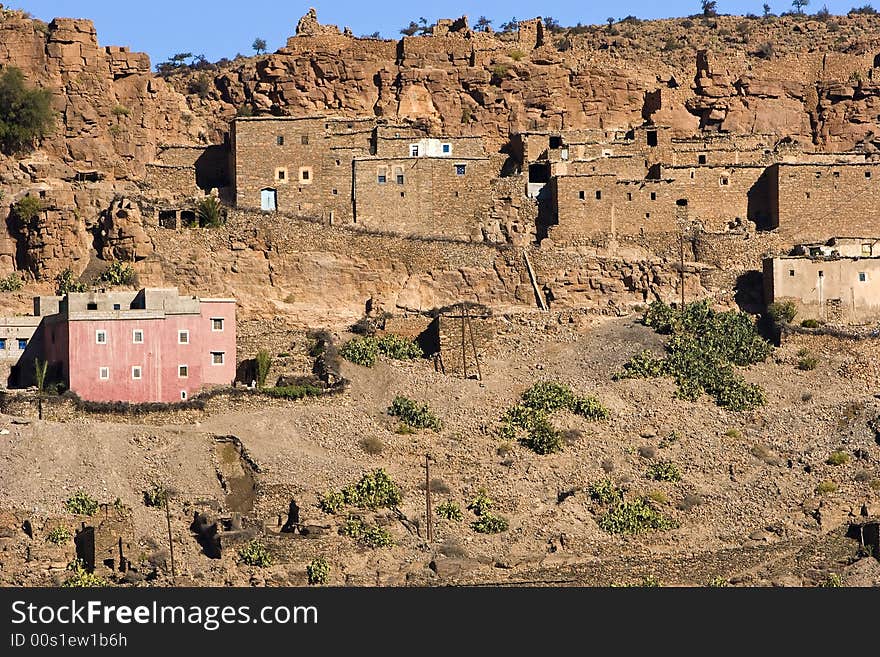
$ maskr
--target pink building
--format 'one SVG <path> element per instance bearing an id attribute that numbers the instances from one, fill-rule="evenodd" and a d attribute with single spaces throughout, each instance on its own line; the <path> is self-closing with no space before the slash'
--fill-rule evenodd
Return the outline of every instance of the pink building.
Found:
<path id="1" fill-rule="evenodd" d="M 40 347 L 49 365 L 50 379 L 63 381 L 83 399 L 95 401 L 156 402 L 175 402 L 188 399 L 206 387 L 232 384 L 236 374 L 236 329 L 235 300 L 180 296 L 176 288 L 164 289 L 146 288 L 136 292 L 98 292 L 70 293 L 63 297 L 35 297 L 35 315 L 42 317 Z"/>

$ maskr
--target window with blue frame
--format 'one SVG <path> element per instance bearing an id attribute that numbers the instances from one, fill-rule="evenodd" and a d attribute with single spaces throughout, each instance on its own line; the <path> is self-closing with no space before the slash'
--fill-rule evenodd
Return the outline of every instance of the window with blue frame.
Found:
<path id="1" fill-rule="evenodd" d="M 19 350 L 25 350 L 27 346 L 28 342 L 28 339 L 24 338 L 19 338 L 18 341 L 18 346 Z"/>
<path id="2" fill-rule="evenodd" d="M 466 171 L 466 165 L 464 164 L 456 164 L 455 167 L 455 172 L 457 176 L 461 176 L 465 175 Z"/>
<path id="3" fill-rule="evenodd" d="M 0 350 L 5 350 L 6 348 L 6 338 L 0 338 Z"/>

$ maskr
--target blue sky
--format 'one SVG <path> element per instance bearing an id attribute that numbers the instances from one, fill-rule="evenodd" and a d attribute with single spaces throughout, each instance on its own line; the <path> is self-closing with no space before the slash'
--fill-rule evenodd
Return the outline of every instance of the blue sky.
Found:
<path id="1" fill-rule="evenodd" d="M 552 16 L 564 25 L 604 23 L 609 16 L 620 18 L 630 14 L 642 18 L 684 16 L 700 12 L 700 0 L 619 0 L 612 2 L 589 0 L 544 0 L 540 2 L 517 0 L 445 0 L 411 5 L 406 2 L 335 1 L 259 0 L 21 0 L 11 0 L 6 6 L 24 9 L 46 21 L 58 16 L 94 19 L 101 45 L 129 45 L 133 50 L 148 52 L 154 65 L 179 51 L 203 54 L 212 61 L 239 53 L 253 55 L 251 45 L 256 37 L 265 38 L 270 52 L 284 45 L 288 36 L 293 34 L 297 20 L 313 5 L 321 22 L 350 26 L 357 36 L 378 31 L 386 38 L 398 38 L 399 29 L 422 16 L 433 22 L 438 18 L 468 15 L 473 23 L 479 15 L 485 15 L 497 25 L 516 17 Z M 762 13 L 763 0 L 718 0 L 718 12 L 731 14 Z M 813 12 L 825 5 L 834 13 L 846 13 L 851 7 L 864 5 L 867 0 L 812 0 L 807 10 Z M 768 0 L 774 13 L 791 10 L 790 0 Z"/>

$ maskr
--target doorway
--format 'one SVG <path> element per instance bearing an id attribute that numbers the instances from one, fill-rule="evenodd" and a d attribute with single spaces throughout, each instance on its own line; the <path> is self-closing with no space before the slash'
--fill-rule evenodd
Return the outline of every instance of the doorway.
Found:
<path id="1" fill-rule="evenodd" d="M 270 188 L 261 189 L 261 211 L 275 211 L 277 208 L 277 190 Z"/>

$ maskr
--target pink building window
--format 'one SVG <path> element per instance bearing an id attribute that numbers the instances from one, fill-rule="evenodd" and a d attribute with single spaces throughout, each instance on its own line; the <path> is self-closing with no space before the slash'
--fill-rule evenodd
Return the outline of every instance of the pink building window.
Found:
<path id="1" fill-rule="evenodd" d="M 180 392 L 180 396 L 181 400 L 186 400 L 187 398 L 187 394 L 185 390 L 183 390 Z"/>
<path id="2" fill-rule="evenodd" d="M 224 331 L 224 318 L 211 318 L 212 327 L 212 331 Z"/>
<path id="3" fill-rule="evenodd" d="M 133 332 L 133 344 L 144 344 L 144 331 L 140 329 L 134 329 Z"/>
<path id="4" fill-rule="evenodd" d="M 178 333 L 178 344 L 189 344 L 189 330 L 179 330 Z"/>
<path id="5" fill-rule="evenodd" d="M 188 376 L 188 365 L 179 365 L 178 368 L 178 374 L 179 378 L 187 378 Z"/>
<path id="6" fill-rule="evenodd" d="M 212 365 L 223 365 L 225 361 L 225 352 L 211 352 L 212 361 Z"/>
<path id="7" fill-rule="evenodd" d="M 102 380 L 108 380 L 109 378 L 109 367 L 100 367 L 99 370 L 99 378 Z"/>
<path id="8" fill-rule="evenodd" d="M 142 378 L 142 368 L 139 366 L 133 366 L 132 369 L 132 379 L 135 380 L 141 380 Z"/>
<path id="9" fill-rule="evenodd" d="M 107 332 L 104 330 L 96 330 L 96 344 L 107 344 Z"/>

